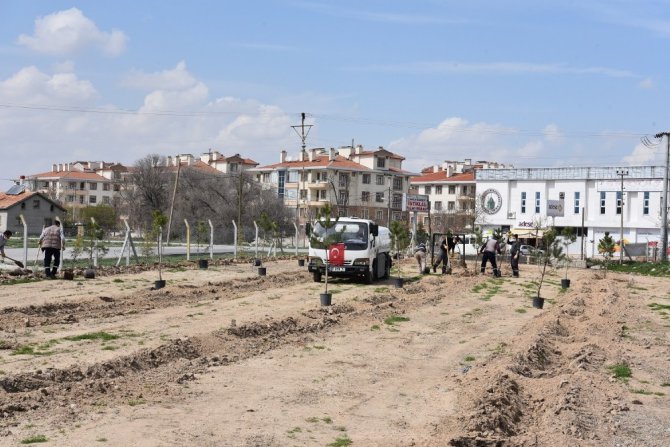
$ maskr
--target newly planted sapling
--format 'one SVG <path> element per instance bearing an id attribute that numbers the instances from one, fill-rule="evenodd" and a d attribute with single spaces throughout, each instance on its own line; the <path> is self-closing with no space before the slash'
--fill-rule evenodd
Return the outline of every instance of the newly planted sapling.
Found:
<path id="1" fill-rule="evenodd" d="M 604 237 L 599 240 L 598 245 L 598 252 L 604 256 L 605 260 L 605 277 L 611 261 L 611 260 L 616 249 L 616 245 L 614 241 L 609 232 L 605 232 Z"/>
<path id="2" fill-rule="evenodd" d="M 342 233 L 332 231 L 339 219 L 339 217 L 332 218 L 333 211 L 329 203 L 325 205 L 317 211 L 316 219 L 313 228 L 310 224 L 306 228 L 308 236 L 310 240 L 310 245 L 315 248 L 325 250 L 325 289 L 324 293 L 328 294 L 328 275 L 330 260 L 330 251 L 331 245 L 342 241 Z M 321 272 L 317 271 L 313 273 L 315 281 L 320 281 Z"/>
<path id="3" fill-rule="evenodd" d="M 570 259 L 568 255 L 569 246 L 577 240 L 577 236 L 572 227 L 566 227 L 562 230 L 561 235 L 563 239 L 563 244 L 565 248 L 564 265 L 565 263 L 565 279 L 568 280 L 568 270 L 570 263 Z"/>
<path id="4" fill-rule="evenodd" d="M 559 263 L 563 261 L 565 257 L 563 250 L 563 245 L 561 241 L 558 237 L 558 233 L 555 228 L 551 228 L 543 233 L 542 242 L 543 250 L 536 250 L 538 258 L 538 266 L 540 270 L 540 276 L 538 282 L 537 297 L 540 298 L 541 289 L 547 272 L 547 267 L 555 263 Z"/>

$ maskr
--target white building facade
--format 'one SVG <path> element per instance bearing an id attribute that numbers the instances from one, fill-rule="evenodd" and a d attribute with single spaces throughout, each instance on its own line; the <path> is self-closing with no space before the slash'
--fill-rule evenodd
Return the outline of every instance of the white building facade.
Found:
<path id="1" fill-rule="evenodd" d="M 623 213 L 623 243 L 658 243 L 660 239 L 661 215 L 661 199 L 664 168 L 659 166 L 635 166 L 627 168 L 611 167 L 585 167 L 484 169 L 476 172 L 477 197 L 479 210 L 476 223 L 488 234 L 497 228 L 531 239 L 538 236 L 545 227 L 574 227 L 578 236 L 577 242 L 570 247 L 570 253 L 592 257 L 598 255 L 597 246 L 599 241 L 608 231 L 615 241 L 620 240 L 620 231 Z"/>

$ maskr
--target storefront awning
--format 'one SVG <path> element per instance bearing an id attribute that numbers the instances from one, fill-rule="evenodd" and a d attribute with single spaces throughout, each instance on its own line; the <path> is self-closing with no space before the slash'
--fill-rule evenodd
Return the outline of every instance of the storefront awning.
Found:
<path id="1" fill-rule="evenodd" d="M 540 229 L 541 230 L 537 230 L 530 228 L 514 228 L 510 230 L 512 234 L 516 235 L 517 237 L 522 239 L 541 238 L 543 237 L 544 230 Z"/>

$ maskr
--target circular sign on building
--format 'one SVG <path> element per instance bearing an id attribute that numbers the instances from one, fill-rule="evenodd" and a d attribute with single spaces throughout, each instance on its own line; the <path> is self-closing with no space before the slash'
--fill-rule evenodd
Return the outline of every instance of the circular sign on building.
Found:
<path id="1" fill-rule="evenodd" d="M 485 213 L 490 214 L 495 214 L 501 209 L 502 203 L 502 197 L 500 193 L 495 189 L 487 189 L 482 193 L 481 197 L 481 201 L 482 209 Z"/>

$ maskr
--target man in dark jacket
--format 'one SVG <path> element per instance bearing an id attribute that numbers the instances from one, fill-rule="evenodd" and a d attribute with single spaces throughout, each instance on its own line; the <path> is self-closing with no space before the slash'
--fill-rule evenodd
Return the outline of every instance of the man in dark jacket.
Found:
<path id="1" fill-rule="evenodd" d="M 39 245 L 44 253 L 44 266 L 46 278 L 55 279 L 60 264 L 61 252 L 65 248 L 65 244 L 60 225 L 60 221 L 56 220 L 54 224 L 44 229 L 39 239 Z M 53 268 L 51 264 L 53 258 Z"/>
<path id="2" fill-rule="evenodd" d="M 513 277 L 519 277 L 519 268 L 520 246 L 520 241 L 516 235 L 512 234 L 510 237 L 509 242 L 511 246 L 510 255 L 511 269 L 512 267 Z"/>
<path id="3" fill-rule="evenodd" d="M 502 275 L 497 267 L 496 258 L 496 253 L 501 255 L 501 249 L 498 240 L 494 237 L 488 239 L 486 243 L 481 247 L 481 253 L 483 254 L 481 266 L 481 273 L 485 272 L 487 262 L 491 263 L 493 270 L 494 276 L 499 277 Z"/>
<path id="4" fill-rule="evenodd" d="M 449 267 L 448 248 L 447 239 L 443 238 L 440 244 L 440 249 L 438 258 L 437 262 L 432 266 L 435 273 L 437 268 L 442 262 L 442 274 L 446 274 Z"/>

